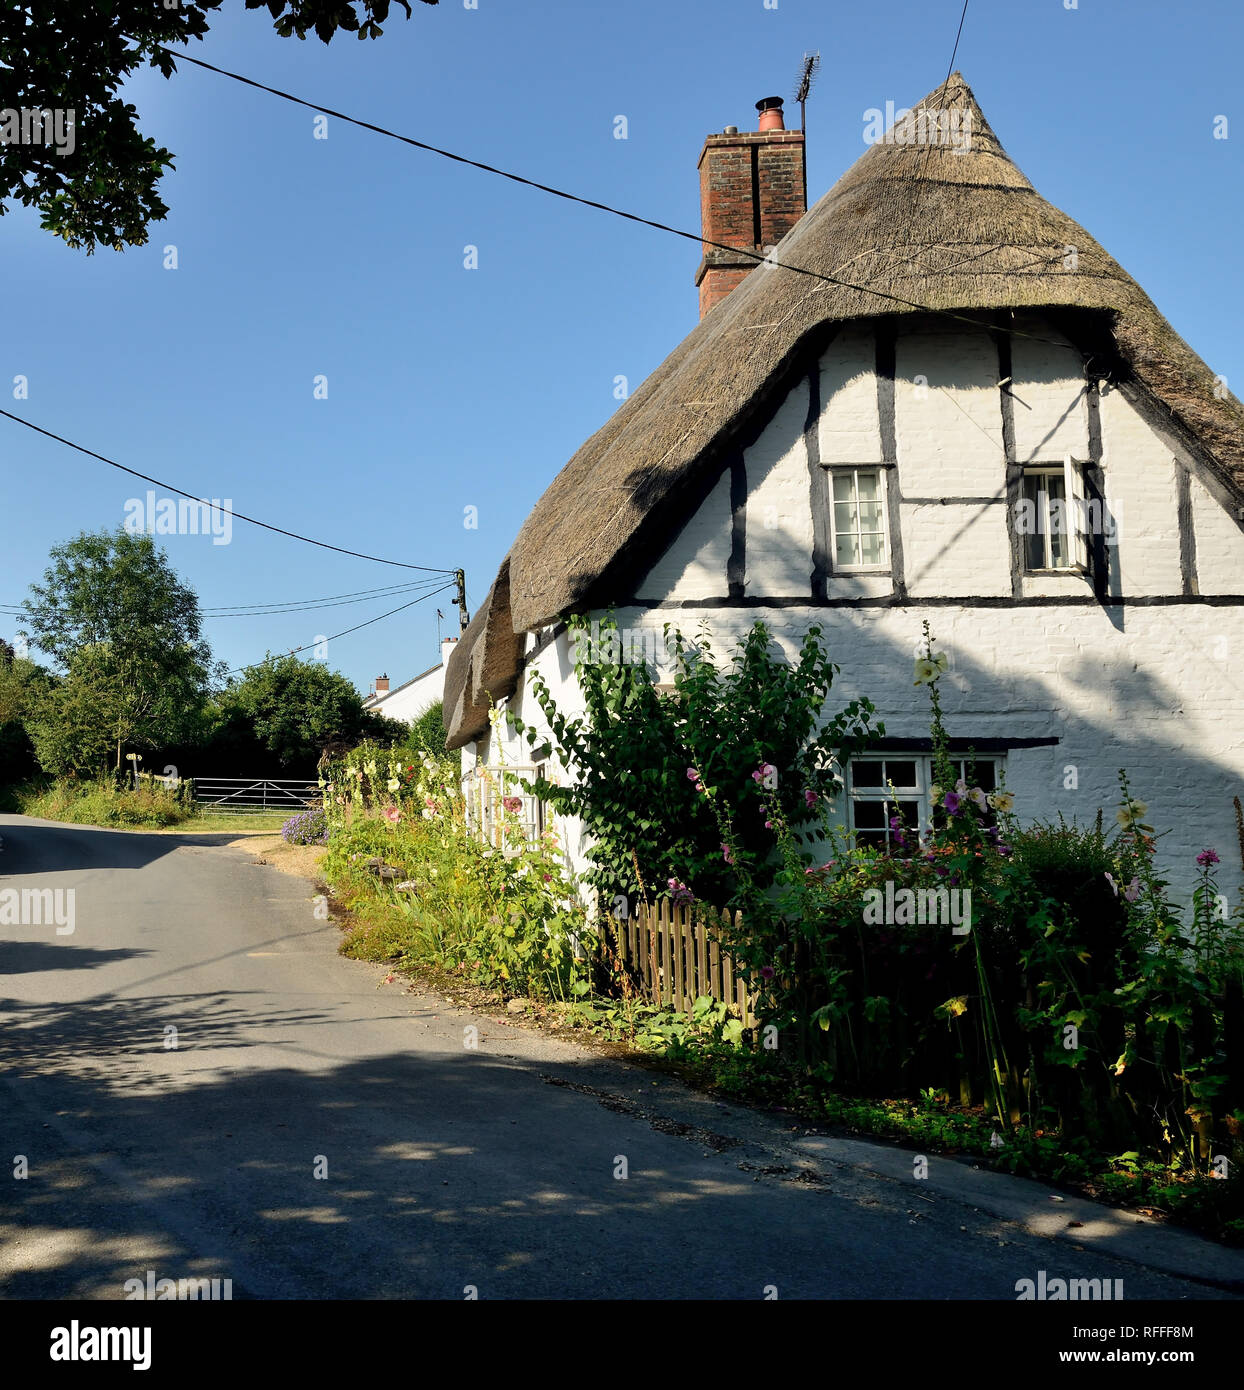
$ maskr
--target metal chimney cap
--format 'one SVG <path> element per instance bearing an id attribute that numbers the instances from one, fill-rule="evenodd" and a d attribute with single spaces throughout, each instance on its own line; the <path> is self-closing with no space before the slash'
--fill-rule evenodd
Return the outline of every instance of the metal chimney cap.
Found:
<path id="1" fill-rule="evenodd" d="M 784 99 L 779 96 L 767 97 L 755 103 L 756 110 L 761 112 L 771 109 L 783 110 Z"/>

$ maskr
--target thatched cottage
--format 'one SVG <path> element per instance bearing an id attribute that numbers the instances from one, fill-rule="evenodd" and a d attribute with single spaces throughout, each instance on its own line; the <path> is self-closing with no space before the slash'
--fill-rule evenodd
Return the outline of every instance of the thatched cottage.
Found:
<path id="1" fill-rule="evenodd" d="M 759 131 L 709 136 L 700 159 L 704 224 L 700 323 L 558 474 L 528 518 L 447 668 L 445 707 L 451 746 L 462 749 L 465 778 L 501 757 L 521 766 L 527 744 L 489 727 L 489 699 L 539 722 L 523 676 L 537 666 L 565 708 L 574 708 L 573 661 L 562 619 L 569 613 L 615 614 L 620 628 L 657 634 L 673 619 L 689 637 L 706 620 L 720 652 L 760 617 L 789 652 L 816 622 L 841 673 L 834 697 L 869 696 L 888 726 L 885 745 L 850 769 L 838 814 L 861 837 L 884 840 L 886 783 L 917 816 L 928 817 L 927 692 L 913 686 L 912 663 L 925 617 L 952 663 L 942 689 L 951 736 L 1004 776 L 1022 818 L 1113 815 L 1117 768 L 1126 767 L 1163 838 L 1162 861 L 1180 892 L 1189 893 L 1199 849 L 1216 847 L 1228 872 L 1236 855 L 1232 797 L 1244 789 L 1244 724 L 1237 663 L 1244 648 L 1244 411 L 1123 269 L 1082 228 L 1039 195 L 1005 152 L 958 73 L 884 133 L 810 211 L 803 215 L 803 135 L 782 129 L 780 103 L 764 102 Z"/>

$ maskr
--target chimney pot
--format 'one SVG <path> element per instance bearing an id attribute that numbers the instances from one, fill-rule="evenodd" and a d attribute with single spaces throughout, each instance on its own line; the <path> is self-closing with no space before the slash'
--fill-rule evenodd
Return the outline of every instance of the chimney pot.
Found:
<path id="1" fill-rule="evenodd" d="M 389 679 L 386 674 L 376 678 L 375 685 L 375 694 L 380 695 L 389 693 Z"/>
<path id="2" fill-rule="evenodd" d="M 738 134 L 738 127 L 734 125 L 730 125 L 724 128 L 723 133 L 725 135 L 730 136 Z"/>
<path id="3" fill-rule="evenodd" d="M 760 114 L 758 125 L 758 131 L 784 130 L 783 103 L 783 97 L 768 97 L 756 102 L 756 108 Z"/>

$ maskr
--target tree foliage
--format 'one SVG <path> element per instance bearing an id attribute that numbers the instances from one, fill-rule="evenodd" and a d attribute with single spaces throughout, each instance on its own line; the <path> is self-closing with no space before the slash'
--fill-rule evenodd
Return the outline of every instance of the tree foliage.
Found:
<path id="1" fill-rule="evenodd" d="M 368 738 L 394 741 L 408 734 L 406 726 L 366 710 L 359 692 L 346 677 L 316 661 L 305 661 L 293 655 L 273 657 L 246 669 L 242 676 L 221 694 L 217 712 L 221 722 L 239 721 L 250 728 L 261 747 L 276 757 L 282 766 L 311 770 L 324 747 L 335 744 L 356 744 Z"/>
<path id="2" fill-rule="evenodd" d="M 564 715 L 538 672 L 530 686 L 551 730 L 558 759 L 578 780 L 565 786 L 542 777 L 531 785 L 558 813 L 581 817 L 591 837 L 589 881 L 607 894 L 639 893 L 636 866 L 648 892 L 663 892 L 670 877 L 694 890 L 696 896 L 723 906 L 737 889 L 732 861 L 746 855 L 762 879 L 772 876 L 772 837 L 765 828 L 769 807 L 778 808 L 785 823 L 817 835 L 823 800 L 839 788 L 835 766 L 885 728 L 870 724 L 875 709 L 869 700 L 852 701 L 828 720 L 824 712 L 836 671 L 820 643 L 820 628 L 811 628 L 795 662 L 789 664 L 775 651 L 765 626 L 758 622 L 742 640 L 728 665 L 719 666 L 706 639 L 691 648 L 673 633 L 677 662 L 672 693 L 659 690 L 645 661 L 628 661 L 618 645 L 585 641 L 587 621 L 576 616 L 568 624 L 576 647 L 575 673 L 585 701 L 584 715 Z M 718 788 L 734 808 L 732 826 L 722 827 L 714 809 L 714 794 Z M 512 722 L 535 748 L 540 734 L 514 716 Z M 617 626 L 609 619 L 598 626 L 603 635 Z"/>
<path id="3" fill-rule="evenodd" d="M 156 187 L 175 156 L 138 131 L 136 109 L 119 95 L 127 76 L 147 63 L 168 78 L 176 71 L 175 56 L 166 47 L 202 39 L 208 31 L 208 14 L 220 8 L 221 0 L 124 0 L 106 4 L 66 0 L 0 5 L 0 111 L 44 110 L 74 113 L 74 136 L 57 147 L 52 141 L 0 143 L 0 215 L 8 200 L 39 208 L 43 227 L 88 254 L 101 244 L 116 249 L 147 242 L 149 223 L 164 219 L 168 210 Z M 247 9 L 268 9 L 278 35 L 303 39 L 312 32 L 327 44 L 339 31 L 356 33 L 360 39 L 380 37 L 392 0 L 245 0 Z M 410 18 L 409 0 L 396 0 Z"/>
<path id="4" fill-rule="evenodd" d="M 99 770 L 104 749 L 112 749 L 114 769 L 119 769 L 125 747 L 155 747 L 183 736 L 201 715 L 210 681 L 210 649 L 202 637 L 198 597 L 181 581 L 151 537 L 119 529 L 82 535 L 52 550 L 50 566 L 23 605 L 29 639 L 60 666 L 64 677 L 46 689 L 25 721 L 43 767 L 52 772 Z"/>

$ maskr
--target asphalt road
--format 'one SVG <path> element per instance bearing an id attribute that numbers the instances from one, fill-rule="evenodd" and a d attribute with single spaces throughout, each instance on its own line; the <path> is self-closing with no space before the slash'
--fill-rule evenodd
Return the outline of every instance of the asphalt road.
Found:
<path id="1" fill-rule="evenodd" d="M 1036 1277 L 1123 1279 L 1126 1298 L 1223 1299 L 1244 1290 L 1244 1256 L 952 1160 L 933 1160 L 929 1181 L 915 1180 L 911 1154 L 877 1145 L 809 1136 L 785 1119 L 719 1103 L 651 1073 L 385 983 L 382 969 L 337 956 L 338 927 L 315 919 L 311 885 L 204 837 L 108 832 L 0 816 L 0 889 L 74 889 L 73 933 L 47 925 L 0 926 L 0 1287 L 4 1298 L 121 1298 L 130 1278 L 229 1277 L 234 1298 L 465 1298 L 655 1299 L 883 1298 L 1015 1300 L 1017 1281 Z"/>

